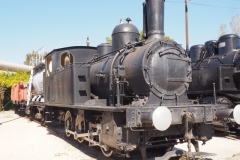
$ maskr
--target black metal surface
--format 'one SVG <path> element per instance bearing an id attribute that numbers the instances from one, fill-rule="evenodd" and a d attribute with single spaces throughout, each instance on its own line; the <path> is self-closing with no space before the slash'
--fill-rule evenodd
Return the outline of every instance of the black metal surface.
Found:
<path id="1" fill-rule="evenodd" d="M 224 35 L 219 38 L 218 43 L 218 49 L 219 55 L 221 55 L 226 54 L 234 49 L 239 49 L 240 47 L 240 37 L 238 35 L 234 34 L 226 34 L 228 35 Z"/>
<path id="2" fill-rule="evenodd" d="M 204 56 L 205 52 L 205 46 L 203 45 L 195 45 L 190 48 L 190 53 L 189 57 L 191 58 L 191 62 L 194 63 L 196 63 L 198 61 Z"/>
<path id="3" fill-rule="evenodd" d="M 164 37 L 164 0 L 146 0 L 146 13 L 147 29 L 146 27 L 147 34 L 147 38 L 150 39 L 163 39 Z"/>
<path id="4" fill-rule="evenodd" d="M 206 53 L 207 52 L 205 57 L 209 57 L 214 55 L 218 55 L 218 45 L 216 40 L 212 40 L 205 42 Z"/>
<path id="5" fill-rule="evenodd" d="M 123 23 L 125 24 L 120 24 L 115 27 L 112 33 L 112 51 L 118 50 L 124 47 L 125 47 L 126 44 L 131 43 L 138 42 L 139 40 L 139 34 L 140 36 L 138 29 L 133 24 L 127 23 Z"/>
<path id="6" fill-rule="evenodd" d="M 88 62 L 93 58 L 96 53 L 96 48 L 92 47 L 83 47 L 80 46 L 76 47 L 71 47 L 59 49 L 53 51 L 47 55 L 47 57 L 52 56 L 52 72 L 48 75 L 46 75 L 45 80 L 44 92 L 45 94 L 45 102 L 52 104 L 77 104 L 84 103 L 90 99 L 90 90 L 89 71 L 89 67 L 81 64 Z M 62 56 L 66 52 L 73 57 L 72 63 L 65 66 L 61 63 L 63 59 Z"/>
<path id="7" fill-rule="evenodd" d="M 55 73 L 59 71 L 64 69 L 61 63 L 61 55 L 67 52 L 71 54 L 74 58 L 73 59 L 73 63 L 76 64 L 86 63 L 87 62 L 94 58 L 94 55 L 97 55 L 97 52 L 96 47 L 78 46 L 74 46 L 72 47 L 68 47 L 64 48 L 56 49 L 52 51 L 48 54 L 47 53 L 46 58 L 51 57 L 52 61 L 52 73 Z M 46 69 L 47 71 L 47 68 Z"/>
<path id="8" fill-rule="evenodd" d="M 228 105 L 228 108 L 232 108 L 238 104 L 239 104 L 240 100 L 239 96 L 240 94 L 239 86 L 240 86 L 239 76 L 240 52 L 240 40 L 238 35 L 231 34 L 227 34 L 220 37 L 218 41 L 206 41 L 205 46 L 207 51 L 205 56 L 200 56 L 199 60 L 192 64 L 192 82 L 189 87 L 188 96 L 192 99 L 197 103 L 217 103 L 224 104 Z M 225 110 L 217 110 L 216 113 L 218 120 L 224 119 L 224 117 L 232 118 L 232 111 L 229 109 Z M 226 131 L 230 128 L 235 128 L 237 124 L 233 123 L 230 121 L 224 121 L 222 128 Z M 218 126 L 214 128 L 217 129 L 221 128 Z M 219 124 L 216 120 L 215 124 Z M 193 57 L 198 55 L 193 55 Z"/>
<path id="9" fill-rule="evenodd" d="M 213 83 L 215 83 L 216 87 L 216 92 L 236 91 L 239 85 L 238 83 L 237 76 L 236 77 L 233 70 L 237 70 L 235 66 L 238 66 L 239 56 L 239 50 L 233 50 L 224 54 L 215 54 L 209 57 L 207 56 L 205 57 L 201 56 L 199 57 L 199 54 L 203 53 L 203 51 L 202 46 L 198 46 L 193 46 L 193 51 L 194 50 L 199 51 L 197 52 L 192 52 L 190 56 L 192 56 L 192 62 L 196 62 L 192 64 L 192 83 L 190 83 L 189 89 L 189 93 L 200 91 L 207 91 L 211 90 L 213 94 Z M 197 61 L 194 60 L 196 56 L 200 59 Z M 198 48 L 200 49 L 194 49 L 194 48 Z"/>
<path id="10" fill-rule="evenodd" d="M 97 52 L 98 56 L 102 56 L 111 52 L 112 48 L 112 46 L 108 43 L 103 43 L 97 46 Z"/>

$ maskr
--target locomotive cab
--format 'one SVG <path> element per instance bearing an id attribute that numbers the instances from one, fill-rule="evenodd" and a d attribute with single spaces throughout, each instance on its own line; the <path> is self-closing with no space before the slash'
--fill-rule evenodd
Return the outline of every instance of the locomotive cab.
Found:
<path id="1" fill-rule="evenodd" d="M 68 47 L 64 48 L 56 49 L 49 53 L 46 57 L 46 67 L 45 86 L 44 91 L 46 96 L 44 101 L 50 105 L 63 104 L 67 105 L 71 103 L 71 105 L 84 103 L 90 99 L 90 92 L 89 71 L 89 67 L 85 65 L 86 66 L 80 65 L 87 62 L 94 58 L 97 53 L 96 47 L 79 46 L 72 47 Z"/>

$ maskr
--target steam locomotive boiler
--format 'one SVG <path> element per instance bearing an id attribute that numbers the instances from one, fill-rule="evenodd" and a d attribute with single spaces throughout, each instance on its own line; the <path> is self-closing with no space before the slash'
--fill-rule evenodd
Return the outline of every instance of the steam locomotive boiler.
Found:
<path id="1" fill-rule="evenodd" d="M 147 148 L 158 148 L 162 150 L 171 147 L 180 142 L 188 142 L 188 159 L 193 157 L 198 153 L 191 153 L 191 142 L 199 152 L 198 141 L 205 142 L 212 138 L 212 122 L 219 117 L 226 117 L 230 116 L 226 112 L 233 112 L 225 104 L 191 104 L 188 99 L 186 92 L 192 79 L 191 76 L 191 60 L 180 45 L 173 41 L 164 40 L 164 0 L 147 0 L 143 5 L 144 19 L 144 34 L 147 40 L 144 42 L 139 41 L 139 31 L 127 18 L 127 23 L 117 25 L 112 32 L 112 46 L 108 44 L 102 44 L 97 47 L 81 46 L 76 46 L 56 49 L 49 53 L 45 58 L 45 73 L 43 78 L 44 86 L 44 122 L 51 122 L 57 115 L 64 116 L 65 133 L 68 137 L 72 135 L 78 142 L 88 141 L 90 146 L 99 146 L 102 152 L 105 156 L 109 157 L 117 153 L 123 154 L 129 157 L 132 150 L 140 149 L 143 159 L 147 158 Z M 173 155 L 184 153 L 182 152 L 171 151 Z M 233 115 L 239 114 L 238 106 Z M 162 157 L 162 159 L 168 159 L 169 154 Z"/>
<path id="2" fill-rule="evenodd" d="M 44 102 L 43 80 L 44 80 L 43 78 L 45 71 L 45 63 L 42 62 L 37 65 L 31 70 L 30 75 L 28 91 L 28 95 L 26 107 L 25 112 L 26 115 L 30 115 L 32 119 L 36 119 L 41 120 L 45 117 L 43 117 L 43 112 L 45 107 Z"/>
<path id="3" fill-rule="evenodd" d="M 190 51 L 190 55 L 192 62 L 192 83 L 190 83 L 188 94 L 190 98 L 195 100 L 195 102 L 205 104 L 209 103 L 216 104 L 228 104 L 229 108 L 233 108 L 240 103 L 240 74 L 239 69 L 240 55 L 240 39 L 238 35 L 232 34 L 228 34 L 220 37 L 218 41 L 214 40 L 208 41 L 203 45 L 196 45 L 191 47 Z M 217 130 L 226 131 L 230 129 L 238 129 L 238 124 L 229 122 L 236 122 L 232 119 L 222 119 L 221 122 L 215 122 L 215 127 Z M 238 130 L 235 131 L 239 132 Z"/>

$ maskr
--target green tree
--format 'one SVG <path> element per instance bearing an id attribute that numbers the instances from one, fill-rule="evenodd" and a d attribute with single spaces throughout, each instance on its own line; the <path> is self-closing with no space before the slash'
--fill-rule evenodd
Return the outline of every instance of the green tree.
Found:
<path id="1" fill-rule="evenodd" d="M 4 92 L 10 89 L 11 89 L 11 87 L 15 84 L 19 82 L 28 82 L 30 76 L 28 75 L 31 73 L 27 72 L 19 71 L 15 73 L 11 72 L 0 72 L 0 99 L 1 97 L 0 101 L 3 100 L 4 96 Z M 0 105 L 0 111 L 1 109 L 1 103 Z"/>
<path id="2" fill-rule="evenodd" d="M 28 82 L 30 75 L 30 73 L 29 72 L 17 71 L 16 73 L 10 72 L 0 72 L 0 86 L 4 89 L 2 90 L 9 88 L 13 87 L 12 86 L 18 82 Z"/>
<path id="3" fill-rule="evenodd" d="M 146 40 L 143 36 L 143 31 L 144 30 L 140 31 L 140 41 L 145 41 Z"/>
<path id="4" fill-rule="evenodd" d="M 169 40 L 175 40 L 173 39 L 169 36 L 164 36 L 164 39 Z"/>
<path id="5" fill-rule="evenodd" d="M 112 38 L 110 37 L 106 37 L 106 42 L 110 44 L 112 44 Z"/>

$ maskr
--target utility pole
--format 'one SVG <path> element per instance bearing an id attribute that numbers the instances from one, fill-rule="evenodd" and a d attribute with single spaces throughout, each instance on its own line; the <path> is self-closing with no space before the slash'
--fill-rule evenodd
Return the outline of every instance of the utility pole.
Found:
<path id="1" fill-rule="evenodd" d="M 185 0 L 185 20 L 186 34 L 186 52 L 188 56 L 189 54 L 189 44 L 188 29 L 188 0 Z"/>

